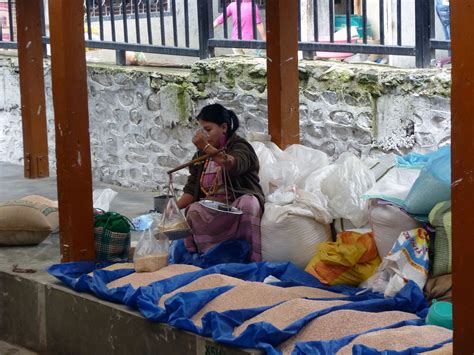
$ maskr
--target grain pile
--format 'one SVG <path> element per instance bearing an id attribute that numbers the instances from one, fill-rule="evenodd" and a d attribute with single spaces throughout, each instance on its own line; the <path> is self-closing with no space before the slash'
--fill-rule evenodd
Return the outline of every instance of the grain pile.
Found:
<path id="1" fill-rule="evenodd" d="M 107 284 L 108 289 L 115 288 L 123 286 L 129 284 L 134 288 L 148 285 L 154 282 L 166 279 L 175 276 L 195 271 L 202 270 L 198 267 L 188 265 L 174 264 L 165 267 L 159 270 L 154 272 L 144 273 L 133 273 L 124 277 L 118 279 Z"/>
<path id="2" fill-rule="evenodd" d="M 159 307 L 164 307 L 166 300 L 170 298 L 176 294 L 182 292 L 191 292 L 193 291 L 202 290 L 224 286 L 237 286 L 235 285 L 245 284 L 246 281 L 236 278 L 224 275 L 218 274 L 211 274 L 199 278 L 191 283 L 172 292 L 162 296 L 159 302 Z"/>
<path id="3" fill-rule="evenodd" d="M 424 355 L 452 355 L 453 353 L 453 344 L 452 342 L 444 345 L 442 347 L 435 350 L 429 351 L 422 353 Z"/>
<path id="4" fill-rule="evenodd" d="M 237 336 L 244 332 L 249 325 L 260 322 L 265 322 L 270 323 L 278 329 L 285 329 L 287 326 L 311 313 L 328 308 L 348 303 L 348 301 L 315 301 L 298 298 L 283 303 L 268 310 L 246 321 L 234 329 L 233 335 Z"/>
<path id="5" fill-rule="evenodd" d="M 346 295 L 325 290 L 312 287 L 302 286 L 297 286 L 293 287 L 287 287 L 286 289 L 290 292 L 298 297 L 309 298 L 340 298 L 347 297 Z"/>
<path id="6" fill-rule="evenodd" d="M 201 317 L 210 311 L 223 312 L 229 310 L 246 309 L 269 306 L 293 299 L 299 298 L 284 288 L 261 283 L 259 282 L 246 282 L 245 284 L 237 286 L 215 298 L 206 305 L 197 313 L 192 317 L 192 321 L 198 326 L 202 326 Z"/>
<path id="7" fill-rule="evenodd" d="M 134 264 L 132 263 L 117 263 L 110 265 L 99 270 L 116 271 L 114 270 L 128 269 L 132 269 L 134 268 Z M 93 276 L 93 273 L 95 270 L 92 272 L 88 273 L 88 276 Z"/>
<path id="8" fill-rule="evenodd" d="M 136 272 L 153 272 L 159 270 L 164 267 L 168 264 L 168 253 L 160 254 L 136 257 L 134 260 L 134 267 Z"/>
<path id="9" fill-rule="evenodd" d="M 279 350 L 284 354 L 291 354 L 297 342 L 301 342 L 338 339 L 342 337 L 367 331 L 371 329 L 383 327 L 403 321 L 418 318 L 415 314 L 397 311 L 380 312 L 378 313 L 349 310 L 339 310 L 319 317 L 311 321 L 306 325 L 294 336 L 290 338 L 279 346 Z"/>
<path id="10" fill-rule="evenodd" d="M 374 348 L 379 351 L 388 350 L 400 351 L 414 347 L 430 347 L 452 338 L 453 332 L 448 329 L 440 327 L 427 325 L 428 326 L 407 326 L 399 328 L 382 330 L 361 335 L 353 340 L 353 341 L 338 351 L 337 355 L 351 355 L 353 346 L 356 344 L 362 344 Z"/>

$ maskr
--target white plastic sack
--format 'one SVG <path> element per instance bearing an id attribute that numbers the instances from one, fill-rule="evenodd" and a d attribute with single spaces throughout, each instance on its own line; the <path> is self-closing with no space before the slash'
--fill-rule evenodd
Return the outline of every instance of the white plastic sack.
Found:
<path id="1" fill-rule="evenodd" d="M 377 181 L 373 187 L 364 193 L 362 197 L 365 199 L 381 199 L 395 203 L 402 206 L 412 186 L 420 174 L 420 170 L 418 169 L 394 167 L 390 170 L 382 177 Z"/>
<path id="2" fill-rule="evenodd" d="M 429 271 L 429 258 L 428 251 L 429 237 L 426 231 L 422 229 L 415 229 L 410 231 L 402 232 L 398 238 L 396 243 L 390 252 L 383 260 L 376 273 L 358 287 L 371 289 L 372 291 L 384 293 L 384 297 L 392 297 L 403 288 L 408 280 L 413 280 L 422 290 L 427 280 Z"/>
<path id="3" fill-rule="evenodd" d="M 93 207 L 97 209 L 100 209 L 106 212 L 109 211 L 111 201 L 115 198 L 118 193 L 110 188 L 105 188 L 107 189 L 97 189 L 93 191 Z"/>
<path id="4" fill-rule="evenodd" d="M 269 193 L 268 200 L 281 205 L 291 203 L 295 196 L 294 192 L 296 187 L 296 180 L 298 176 L 298 168 L 292 161 L 278 161 L 268 166 L 268 172 L 267 170 L 269 185 Z"/>
<path id="5" fill-rule="evenodd" d="M 378 252 L 381 258 L 385 257 L 390 251 L 400 235 L 403 231 L 407 231 L 421 227 L 421 223 L 418 222 L 397 206 L 379 203 L 377 200 L 370 201 L 369 216 L 369 220 L 373 233 Z"/>
<path id="6" fill-rule="evenodd" d="M 253 147 L 259 160 L 260 169 L 259 172 L 260 184 L 266 197 L 269 193 L 269 185 L 270 175 L 269 170 L 271 165 L 277 161 L 273 153 L 264 143 L 260 142 L 251 142 Z"/>
<path id="7" fill-rule="evenodd" d="M 298 266 L 304 268 L 315 253 L 317 245 L 322 242 L 328 242 L 331 238 L 331 234 L 329 225 L 331 218 L 327 211 L 319 205 L 318 199 L 303 191 L 298 191 L 293 203 L 288 205 L 282 206 L 270 203 L 266 204 L 261 223 L 262 243 L 262 254 L 263 260 L 277 262 L 291 261 Z"/>
<path id="8" fill-rule="evenodd" d="M 365 225 L 368 221 L 368 203 L 360 197 L 375 184 L 375 179 L 373 173 L 362 163 L 360 159 L 350 153 L 343 153 L 335 163 L 335 167 L 328 176 L 321 181 L 321 190 L 328 198 L 329 204 L 329 208 L 333 218 L 345 218 L 350 220 L 353 225 L 359 228 Z"/>
<path id="9" fill-rule="evenodd" d="M 313 172 L 326 166 L 329 164 L 329 160 L 327 154 L 321 151 L 308 147 L 298 144 L 294 144 L 287 147 L 284 151 L 287 157 L 286 160 L 292 161 L 296 165 L 298 169 L 298 173 L 296 183 L 299 184 L 303 184 L 306 177 Z"/>

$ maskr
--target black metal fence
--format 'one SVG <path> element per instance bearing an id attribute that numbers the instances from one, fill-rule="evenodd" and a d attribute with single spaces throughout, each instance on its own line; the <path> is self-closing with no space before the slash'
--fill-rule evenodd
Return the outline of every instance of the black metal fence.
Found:
<path id="1" fill-rule="evenodd" d="M 117 54 L 117 63 L 125 64 L 125 52 L 129 51 L 206 58 L 214 55 L 214 48 L 264 49 L 267 44 L 258 35 L 264 23 L 265 0 L 84 0 L 85 34 L 86 46 L 90 48 L 114 50 Z M 322 52 L 338 52 L 406 56 L 415 56 L 417 68 L 430 66 L 435 50 L 450 50 L 450 40 L 435 39 L 435 25 L 436 15 L 435 0 L 392 0 L 391 12 L 388 16 L 385 0 L 298 0 L 298 45 L 305 58 L 313 58 Z M 0 0 L 0 48 L 16 49 L 15 0 Z M 407 6 L 415 6 L 411 21 L 414 25 L 415 39 L 410 45 L 402 34 L 408 20 L 402 15 Z M 47 16 L 43 16 L 43 42 L 49 44 Z M 387 37 L 386 28 L 389 22 L 392 27 L 391 37 Z M 302 32 L 304 22 L 306 33 Z M 220 19 L 213 23 L 219 14 Z M 221 28 L 213 28 L 221 24 Z"/>

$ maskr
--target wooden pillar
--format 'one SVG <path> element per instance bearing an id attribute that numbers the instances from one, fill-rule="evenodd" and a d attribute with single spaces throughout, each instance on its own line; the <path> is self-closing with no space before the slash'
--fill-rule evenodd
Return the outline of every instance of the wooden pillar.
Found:
<path id="1" fill-rule="evenodd" d="M 474 28 L 471 23 L 474 16 L 474 2 L 468 1 L 451 1 L 451 22 L 453 67 L 452 68 L 452 202 L 453 224 L 453 299 L 454 321 L 454 354 L 474 354 L 474 309 L 473 305 L 474 295 L 474 268 L 472 263 L 474 259 L 474 240 L 471 232 L 474 195 L 474 127 L 472 120 L 474 109 L 474 47 Z"/>
<path id="2" fill-rule="evenodd" d="M 297 30 L 298 24 L 298 1 L 292 0 L 281 0 L 279 1 L 267 1 L 266 6 L 267 56 L 268 124 L 268 129 L 273 141 L 283 149 L 290 144 L 299 143 L 299 83 L 297 42 L 298 42 Z"/>
<path id="3" fill-rule="evenodd" d="M 20 86 L 23 139 L 24 169 L 24 176 L 28 178 L 37 178 L 49 176 L 48 143 L 45 96 L 43 62 L 43 53 L 41 23 L 41 7 L 40 0 L 17 0 L 16 5 L 18 44 Z"/>
<path id="4" fill-rule="evenodd" d="M 84 26 L 83 19 L 84 13 L 83 0 L 49 0 L 50 30 L 51 43 L 52 83 L 55 118 L 57 173 L 57 179 L 59 206 L 61 257 L 61 261 L 93 260 L 95 257 L 93 231 L 92 185 L 88 109 L 87 74 L 85 58 Z"/>

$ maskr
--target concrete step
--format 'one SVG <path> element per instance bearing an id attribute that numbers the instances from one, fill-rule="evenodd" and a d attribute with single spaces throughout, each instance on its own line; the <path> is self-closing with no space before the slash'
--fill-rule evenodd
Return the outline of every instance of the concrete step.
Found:
<path id="1" fill-rule="evenodd" d="M 212 339 L 205 338 L 164 324 L 148 321 L 139 313 L 125 306 L 103 301 L 91 295 L 75 292 L 63 286 L 47 273 L 41 271 L 33 274 L 15 274 L 4 269 L 0 273 L 0 339 L 13 344 L 18 344 L 43 355 L 69 354 L 74 355 L 96 355 L 110 354 L 114 355 L 147 354 L 209 354 L 230 355 L 259 354 L 259 351 L 234 348 L 215 343 Z M 4 354 L 0 347 L 0 354 Z"/>
<path id="2" fill-rule="evenodd" d="M 13 344 L 8 343 L 3 341 L 0 341 L 0 354 L 3 355 L 35 355 L 39 354 L 31 351 Z"/>

